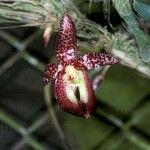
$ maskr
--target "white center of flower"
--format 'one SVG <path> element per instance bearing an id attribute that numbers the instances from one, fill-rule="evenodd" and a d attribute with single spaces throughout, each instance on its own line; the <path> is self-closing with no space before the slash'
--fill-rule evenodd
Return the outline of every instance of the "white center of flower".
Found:
<path id="1" fill-rule="evenodd" d="M 64 82 L 65 80 L 66 86 L 66 92 L 69 100 L 76 103 L 79 101 L 84 102 L 82 103 L 87 103 L 88 99 L 88 94 L 86 84 L 84 77 L 83 71 L 82 70 L 78 70 L 74 68 L 75 67 L 70 65 L 68 66 L 67 66 L 65 70 L 66 72 L 63 77 Z"/>

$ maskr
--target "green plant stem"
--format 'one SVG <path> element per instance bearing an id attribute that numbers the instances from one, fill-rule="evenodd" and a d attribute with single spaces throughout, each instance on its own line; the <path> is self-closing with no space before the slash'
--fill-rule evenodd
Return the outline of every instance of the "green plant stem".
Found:
<path id="1" fill-rule="evenodd" d="M 57 118 L 56 114 L 52 105 L 51 96 L 50 89 L 51 91 L 50 87 L 50 83 L 44 87 L 44 96 L 45 100 L 48 110 L 50 117 L 52 121 L 52 123 L 53 123 L 58 135 L 59 135 L 59 137 L 65 150 L 70 150 L 72 149 L 70 144 L 66 138 L 66 137 L 61 127 Z"/>

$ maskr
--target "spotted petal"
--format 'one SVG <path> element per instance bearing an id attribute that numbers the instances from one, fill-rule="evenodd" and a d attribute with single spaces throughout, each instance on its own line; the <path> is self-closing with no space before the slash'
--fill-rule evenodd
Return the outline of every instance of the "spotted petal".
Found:
<path id="1" fill-rule="evenodd" d="M 56 74 L 58 71 L 58 66 L 55 64 L 49 64 L 45 67 L 45 71 L 43 79 L 43 84 L 46 85 L 47 85 L 52 78 L 55 78 Z"/>
<path id="2" fill-rule="evenodd" d="M 88 70 L 91 69 L 97 69 L 101 67 L 106 65 L 110 65 L 114 64 L 119 63 L 118 59 L 117 59 L 114 57 L 108 54 L 102 53 L 96 53 L 90 52 L 92 53 L 85 54 L 85 55 L 80 57 L 79 62 L 83 63 L 87 68 Z"/>
<path id="3" fill-rule="evenodd" d="M 46 85 L 52 78 L 55 79 L 55 96 L 61 108 L 70 113 L 87 118 L 89 118 L 95 107 L 95 98 L 94 91 L 92 86 L 92 82 L 88 74 L 87 70 L 90 69 L 96 69 L 101 67 L 101 66 L 114 64 L 119 62 L 118 61 L 118 60 L 112 56 L 107 54 L 97 53 L 89 53 L 83 56 L 78 59 L 76 56 L 76 50 L 77 44 L 76 31 L 75 26 L 69 14 L 65 12 L 63 17 L 60 23 L 59 33 L 58 34 L 56 46 L 56 50 L 58 62 L 58 66 L 57 64 L 49 64 L 46 66 L 44 75 L 43 82 Z"/>
<path id="4" fill-rule="evenodd" d="M 55 80 L 55 95 L 58 102 L 61 108 L 62 108 L 66 111 L 73 114 L 87 118 L 89 118 L 95 107 L 95 97 L 94 92 L 92 87 L 92 83 L 86 71 L 78 70 L 76 69 L 72 66 L 68 66 L 68 69 L 66 69 L 65 74 L 61 73 L 59 75 L 59 79 L 57 80 Z"/>
<path id="5" fill-rule="evenodd" d="M 62 64 L 67 61 L 71 59 L 74 59 L 75 57 L 76 45 L 77 47 L 76 31 L 75 26 L 69 14 L 65 12 L 63 17 L 60 23 L 59 31 L 56 44 L 56 50 L 58 62 Z"/>

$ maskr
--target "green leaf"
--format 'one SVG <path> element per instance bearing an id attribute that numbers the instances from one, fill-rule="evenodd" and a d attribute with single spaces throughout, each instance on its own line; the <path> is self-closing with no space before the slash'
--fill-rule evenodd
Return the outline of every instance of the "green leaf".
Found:
<path id="1" fill-rule="evenodd" d="M 113 66 L 109 71 L 107 75 L 106 79 L 103 84 L 103 88 L 102 86 L 98 92 L 97 90 L 97 96 L 100 100 L 108 105 L 114 109 L 124 114 L 126 114 L 130 112 L 150 91 L 150 80 L 145 79 L 139 76 L 136 72 L 126 68 L 126 67 Z"/>
<path id="2" fill-rule="evenodd" d="M 134 5 L 133 3 L 134 8 L 143 19 L 144 17 L 144 20 L 149 21 L 150 21 L 150 4 L 146 4 L 142 2 L 134 1 Z"/>
<path id="3" fill-rule="evenodd" d="M 114 127 L 110 125 L 105 123 L 100 120 L 97 119 L 93 116 L 89 119 L 82 118 L 70 115 L 71 114 L 64 113 L 64 117 L 63 115 L 64 120 L 64 124 L 67 131 L 70 136 L 74 136 L 69 138 L 72 138 L 73 144 L 80 145 L 78 146 L 80 147 L 75 149 L 86 150 L 91 149 L 97 145 L 102 142 L 111 134 L 114 129 Z"/>
<path id="4" fill-rule="evenodd" d="M 102 147 L 99 148 L 99 150 L 142 150 L 144 149 L 139 147 L 139 146 L 132 142 L 128 139 L 126 139 L 124 135 L 122 134 L 124 133 L 118 133 L 120 134 L 116 134 L 109 139 L 109 140 L 104 143 Z"/>
<path id="5" fill-rule="evenodd" d="M 122 18 L 123 18 L 127 25 L 129 29 L 134 35 L 137 41 L 139 48 L 139 53 L 142 61 L 148 63 L 150 62 L 150 36 L 140 29 L 138 21 L 136 19 L 134 14 L 132 10 L 131 4 L 129 0 L 121 0 L 119 1 L 113 0 L 113 3 L 116 9 Z"/>

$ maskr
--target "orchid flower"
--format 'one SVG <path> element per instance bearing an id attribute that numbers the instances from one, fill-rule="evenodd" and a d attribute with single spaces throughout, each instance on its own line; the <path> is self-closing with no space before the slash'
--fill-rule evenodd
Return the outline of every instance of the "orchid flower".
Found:
<path id="1" fill-rule="evenodd" d="M 60 23 L 59 31 L 56 44 L 56 52 L 57 56 L 58 64 L 49 64 L 46 66 L 43 81 L 44 85 L 48 84 L 49 83 L 51 79 L 55 79 L 55 96 L 57 100 L 57 101 L 61 108 L 68 112 L 82 117 L 89 118 L 95 107 L 95 98 L 94 91 L 92 86 L 92 82 L 89 76 L 87 71 L 91 69 L 97 69 L 103 66 L 108 65 L 115 64 L 119 62 L 117 59 L 110 55 L 103 53 L 95 53 L 91 52 L 84 55 L 79 58 L 77 58 L 77 44 L 76 29 L 71 17 L 67 12 L 65 12 L 62 19 Z"/>

